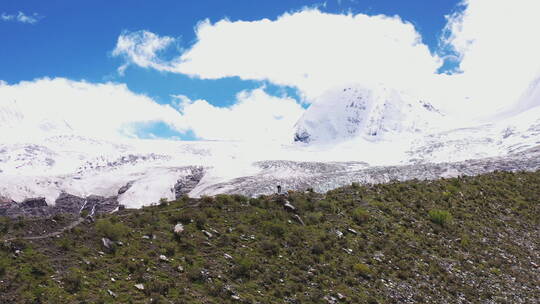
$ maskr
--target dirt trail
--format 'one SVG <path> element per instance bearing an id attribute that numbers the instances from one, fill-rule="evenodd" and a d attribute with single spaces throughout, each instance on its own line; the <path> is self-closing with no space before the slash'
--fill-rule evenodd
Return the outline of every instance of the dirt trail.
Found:
<path id="1" fill-rule="evenodd" d="M 75 227 L 84 222 L 85 218 L 78 218 L 78 219 L 72 222 L 68 225 L 54 232 L 53 232 L 47 234 L 36 236 L 16 237 L 9 238 L 1 240 L 4 242 L 6 241 L 10 241 L 18 239 L 27 240 L 37 240 L 46 238 L 55 237 L 63 233 L 64 231 L 69 230 Z"/>
<path id="2" fill-rule="evenodd" d="M 66 231 L 74 228 L 79 225 L 86 220 L 80 216 L 78 219 L 72 222 L 68 225 L 54 232 L 49 233 L 42 235 L 37 236 L 15 237 L 8 238 L 1 241 L 3 242 L 10 241 L 18 239 L 27 240 L 38 240 L 48 238 L 55 237 L 61 234 Z M 160 213 L 169 212 L 174 211 L 179 211 L 188 208 L 194 208 L 199 206 L 201 202 L 196 202 L 179 208 L 160 211 L 157 212 Z M 121 217 L 129 216 L 131 214 L 124 214 L 118 216 Z"/>

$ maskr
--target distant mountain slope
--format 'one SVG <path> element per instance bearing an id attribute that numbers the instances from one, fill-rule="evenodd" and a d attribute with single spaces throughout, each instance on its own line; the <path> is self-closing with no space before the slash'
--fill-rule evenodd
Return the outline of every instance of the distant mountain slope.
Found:
<path id="1" fill-rule="evenodd" d="M 383 87 L 366 88 L 359 85 L 354 85 L 332 90 L 325 93 L 312 104 L 296 124 L 294 140 L 307 143 L 312 142 L 328 142 L 352 139 L 358 137 L 369 140 L 375 140 L 392 134 L 433 132 L 444 118 L 443 114 L 427 102 L 399 91 Z"/>
<path id="2" fill-rule="evenodd" d="M 518 114 L 488 123 L 472 124 L 451 130 L 446 123 L 453 118 L 445 115 L 429 104 L 398 91 L 382 88 L 367 89 L 355 86 L 330 91 L 311 107 L 298 123 L 295 137 L 298 142 L 285 145 L 224 141 L 203 141 L 191 142 L 156 140 L 107 140 L 75 134 L 61 119 L 51 126 L 41 120 L 35 120 L 36 125 L 22 129 L 33 130 L 31 134 L 17 134 L 20 123 L 33 123 L 33 119 L 22 119 L 16 103 L 5 103 L 0 110 L 0 197 L 7 202 L 21 202 L 28 198 L 44 197 L 51 206 L 65 193 L 78 197 L 76 205 L 93 195 L 100 196 L 109 206 L 111 201 L 133 207 L 139 207 L 158 202 L 161 198 L 174 199 L 184 192 L 196 196 L 224 193 L 241 193 L 254 196 L 273 192 L 278 183 L 286 189 L 303 190 L 311 183 L 317 191 L 324 191 L 353 182 L 383 182 L 393 179 L 436 178 L 442 176 L 472 175 L 497 170 L 538 170 L 540 138 L 540 107 L 534 107 Z"/>

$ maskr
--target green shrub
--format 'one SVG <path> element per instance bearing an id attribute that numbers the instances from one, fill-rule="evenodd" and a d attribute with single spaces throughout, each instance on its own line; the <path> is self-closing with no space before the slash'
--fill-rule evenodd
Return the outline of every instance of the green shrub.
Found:
<path id="1" fill-rule="evenodd" d="M 128 228 L 124 224 L 120 223 L 113 223 L 107 219 L 101 219 L 96 222 L 96 229 L 98 233 L 114 241 L 116 241 L 125 236 L 128 232 Z"/>
<path id="2" fill-rule="evenodd" d="M 360 225 L 368 221 L 370 216 L 369 215 L 368 211 L 360 207 L 356 208 L 352 211 L 352 216 L 355 222 Z"/>
<path id="3" fill-rule="evenodd" d="M 451 215 L 448 211 L 444 210 L 433 210 L 429 211 L 429 219 L 434 223 L 439 225 L 444 226 L 448 225 L 452 220 L 452 216 Z"/>
<path id="4" fill-rule="evenodd" d="M 1 277 L 5 274 L 7 269 L 9 265 L 9 259 L 6 257 L 0 257 L 0 277 Z"/>
<path id="5" fill-rule="evenodd" d="M 261 248 L 265 254 L 269 255 L 270 256 L 277 255 L 279 252 L 280 247 L 277 242 L 268 240 L 266 240 L 261 243 Z"/>
<path id="6" fill-rule="evenodd" d="M 0 234 L 4 234 L 8 231 L 10 223 L 10 219 L 7 217 L 0 216 Z"/>
<path id="7" fill-rule="evenodd" d="M 320 255 L 324 253 L 325 249 L 325 245 L 321 242 L 317 242 L 312 246 L 311 251 L 312 253 L 316 255 Z"/>
<path id="8" fill-rule="evenodd" d="M 71 293 L 75 293 L 79 291 L 81 289 L 82 285 L 82 274 L 80 270 L 75 268 L 70 268 L 64 276 L 62 282 L 63 280 L 65 290 Z"/>
<path id="9" fill-rule="evenodd" d="M 191 267 L 187 272 L 187 278 L 193 282 L 199 282 L 203 280 L 203 275 L 201 269 L 198 267 Z"/>
<path id="10" fill-rule="evenodd" d="M 243 257 L 236 260 L 236 264 L 234 268 L 233 269 L 233 275 L 238 278 L 239 277 L 249 277 L 251 271 L 254 267 L 254 263 L 253 260 L 248 257 Z"/>
<path id="11" fill-rule="evenodd" d="M 163 197 L 161 198 L 160 198 L 159 202 L 159 206 L 163 207 L 168 205 L 169 203 L 168 199 Z"/>
<path id="12" fill-rule="evenodd" d="M 368 265 L 362 263 L 358 263 L 353 266 L 353 270 L 359 275 L 365 278 L 368 278 L 372 273 L 372 271 Z"/>
<path id="13" fill-rule="evenodd" d="M 266 233 L 278 238 L 282 238 L 285 234 L 286 230 L 286 228 L 283 224 L 274 222 L 266 221 L 267 222 L 263 222 L 263 229 Z"/>

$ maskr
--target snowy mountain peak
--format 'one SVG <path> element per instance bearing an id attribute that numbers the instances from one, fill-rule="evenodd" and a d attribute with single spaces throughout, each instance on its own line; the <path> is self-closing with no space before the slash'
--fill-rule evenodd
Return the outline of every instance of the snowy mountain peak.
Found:
<path id="1" fill-rule="evenodd" d="M 433 127 L 439 124 L 444 115 L 429 103 L 400 91 L 380 86 L 371 88 L 366 88 L 359 85 L 354 85 L 328 91 L 315 101 L 296 124 L 296 129 L 294 140 L 298 142 L 324 142 L 344 140 L 359 137 L 372 141 L 381 139 L 391 134 L 410 133 L 420 133 L 427 130 L 433 131 Z"/>

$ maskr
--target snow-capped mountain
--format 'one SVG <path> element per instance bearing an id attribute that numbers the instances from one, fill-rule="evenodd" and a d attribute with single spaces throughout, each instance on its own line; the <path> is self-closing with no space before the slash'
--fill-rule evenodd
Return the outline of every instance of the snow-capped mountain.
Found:
<path id="1" fill-rule="evenodd" d="M 440 125 L 442 120 L 446 119 L 444 115 L 429 103 L 409 94 L 382 86 L 366 88 L 359 85 L 352 85 L 331 90 L 325 93 L 312 104 L 296 124 L 296 131 L 293 140 L 306 143 L 313 142 L 336 142 L 358 137 L 368 140 L 377 140 L 393 135 L 406 133 L 415 134 L 428 131 L 433 132 L 436 127 Z"/>
<path id="2" fill-rule="evenodd" d="M 158 202 L 161 198 L 173 199 L 185 194 L 196 196 L 224 193 L 239 193 L 250 195 L 274 193 L 276 184 L 282 185 L 285 190 L 312 188 L 319 191 L 324 191 L 356 181 L 361 182 L 383 182 L 396 179 L 448 177 L 463 174 L 475 174 L 497 170 L 536 170 L 540 168 L 540 107 L 534 107 L 518 114 L 494 122 L 448 129 L 444 122 L 449 118 L 428 103 L 401 92 L 383 88 L 367 89 L 355 86 L 332 90 L 316 101 L 297 124 L 295 140 L 305 142 L 286 145 L 222 141 L 195 141 L 191 142 L 135 139 L 111 140 L 90 137 L 77 134 L 59 118 L 49 127 L 45 120 L 24 119 L 15 102 L 0 109 L 0 215 L 6 202 L 21 202 L 28 198 L 45 197 L 42 201 L 52 205 L 57 203 L 70 210 L 95 209 L 96 204 L 107 204 L 102 210 L 112 210 L 117 203 L 136 208 Z M 29 123 L 24 130 L 37 130 L 30 136 L 18 136 L 19 126 Z"/>

